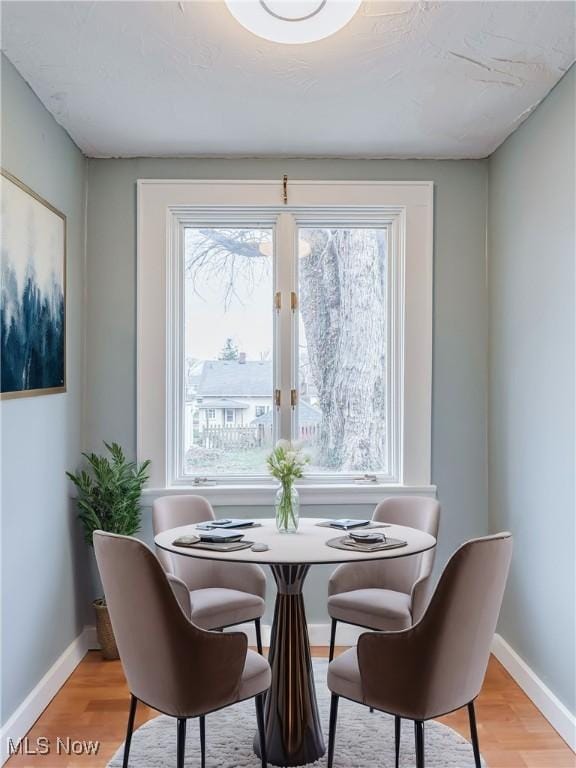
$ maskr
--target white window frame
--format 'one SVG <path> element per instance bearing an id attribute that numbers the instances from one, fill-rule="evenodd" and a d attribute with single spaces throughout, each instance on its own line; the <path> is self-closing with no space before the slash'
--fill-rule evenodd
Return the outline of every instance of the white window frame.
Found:
<path id="1" fill-rule="evenodd" d="M 302 484 L 303 503 L 345 503 L 377 500 L 389 493 L 436 493 L 430 482 L 431 460 L 432 310 L 433 182 L 343 182 L 291 181 L 288 186 L 288 204 L 283 204 L 283 187 L 280 181 L 212 181 L 138 180 L 137 265 L 137 452 L 139 460 L 152 459 L 149 497 L 168 492 L 187 493 L 193 485 L 190 478 L 183 478 L 175 468 L 182 466 L 181 445 L 182 420 L 174 417 L 182 411 L 183 383 L 182 324 L 183 299 L 182 260 L 184 226 L 221 217 L 227 224 L 258 221 L 262 227 L 276 222 L 276 270 L 291 269 L 291 275 L 275 276 L 276 283 L 296 285 L 295 254 L 281 254 L 287 240 L 282 237 L 282 226 L 293 216 L 303 225 L 332 219 L 339 227 L 352 220 L 387 223 L 392 241 L 398 296 L 391 295 L 392 336 L 398 365 L 392 373 L 391 393 L 398 405 L 396 418 L 392 415 L 398 453 L 394 458 L 396 475 L 392 480 L 378 476 L 378 482 L 357 484 L 342 475 L 318 476 Z M 237 479 L 201 490 L 214 503 L 271 504 L 274 485 L 269 479 Z M 277 359 L 277 382 L 286 405 L 293 384 L 294 361 L 279 360 L 280 355 L 293 355 L 293 348 L 284 342 L 287 336 L 294 339 L 294 313 L 281 311 L 277 316 L 275 333 L 285 337 Z M 285 405 L 278 416 L 279 434 L 286 435 L 292 427 L 293 411 Z"/>

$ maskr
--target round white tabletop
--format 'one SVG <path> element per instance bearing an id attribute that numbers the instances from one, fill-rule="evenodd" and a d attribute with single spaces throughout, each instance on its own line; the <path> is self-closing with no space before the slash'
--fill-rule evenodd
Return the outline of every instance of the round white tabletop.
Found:
<path id="1" fill-rule="evenodd" d="M 155 543 L 159 548 L 177 554 L 203 559 L 250 563 L 263 565 L 332 564 L 388 559 L 408 556 L 420 553 L 433 548 L 436 544 L 435 538 L 425 532 L 409 527 L 394 525 L 384 528 L 374 529 L 389 537 L 406 541 L 406 546 L 373 552 L 364 552 L 337 549 L 327 546 L 326 541 L 345 535 L 345 532 L 329 527 L 317 526 L 324 519 L 308 518 L 301 518 L 297 533 L 278 533 L 274 519 L 258 519 L 259 527 L 242 530 L 247 540 L 265 544 L 270 548 L 264 552 L 254 552 L 250 548 L 231 552 L 218 552 L 211 550 L 176 546 L 172 543 L 182 535 L 196 535 L 198 532 L 194 524 L 167 530 L 155 536 Z"/>

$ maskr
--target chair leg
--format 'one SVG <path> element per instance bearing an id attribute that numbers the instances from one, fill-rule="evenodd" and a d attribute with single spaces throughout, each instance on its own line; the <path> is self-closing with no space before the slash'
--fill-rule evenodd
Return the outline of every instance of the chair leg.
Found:
<path id="1" fill-rule="evenodd" d="M 477 729 L 474 703 L 473 701 L 468 704 L 468 711 L 469 717 L 471 738 L 473 749 L 475 764 L 476 768 L 481 768 L 481 761 Z"/>
<path id="2" fill-rule="evenodd" d="M 333 661 L 334 656 L 335 642 L 336 634 L 337 620 L 332 618 L 331 627 L 330 645 L 329 656 L 329 662 Z"/>
<path id="3" fill-rule="evenodd" d="M 201 768 L 205 768 L 205 751 L 206 747 L 205 730 L 205 717 L 203 714 L 199 719 L 200 738 L 201 756 Z"/>
<path id="4" fill-rule="evenodd" d="M 185 749 L 186 733 L 186 718 L 177 718 L 177 768 L 184 768 Z"/>
<path id="5" fill-rule="evenodd" d="M 401 735 L 401 719 L 399 716 L 395 716 L 395 768 L 399 768 L 400 747 Z"/>
<path id="6" fill-rule="evenodd" d="M 335 741 L 339 698 L 337 694 L 332 694 L 331 698 L 331 702 L 329 726 L 328 756 L 327 761 L 327 768 L 332 768 L 334 756 Z"/>
<path id="7" fill-rule="evenodd" d="M 123 760 L 123 768 L 128 768 L 129 755 L 136 711 L 138 700 L 134 695 L 131 695 L 131 699 L 128 722 L 125 742 Z"/>
<path id="8" fill-rule="evenodd" d="M 258 694 L 255 698 L 256 713 L 259 737 L 261 764 L 262 768 L 267 768 L 267 761 L 266 740 L 264 720 L 264 708 L 265 694 Z"/>
<path id="9" fill-rule="evenodd" d="M 425 768 L 425 760 L 424 737 L 424 721 L 414 721 L 415 730 L 416 752 L 416 768 Z"/>
<path id="10" fill-rule="evenodd" d="M 261 631 L 261 621 L 259 618 L 255 620 L 255 627 L 258 653 L 263 656 L 263 651 Z"/>

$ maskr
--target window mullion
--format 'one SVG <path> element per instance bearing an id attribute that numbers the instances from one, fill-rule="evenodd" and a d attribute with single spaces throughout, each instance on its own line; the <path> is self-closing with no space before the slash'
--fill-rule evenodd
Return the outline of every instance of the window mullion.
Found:
<path id="1" fill-rule="evenodd" d="M 276 437 L 291 440 L 293 415 L 290 400 L 290 393 L 296 379 L 295 362 L 295 334 L 294 313 L 291 308 L 290 298 L 291 292 L 295 290 L 295 255 L 296 225 L 294 217 L 286 212 L 278 216 L 276 227 L 276 290 L 280 297 L 280 307 L 276 312 L 276 328 L 275 337 L 276 341 L 275 360 L 275 388 L 280 391 L 280 405 L 275 406 Z"/>

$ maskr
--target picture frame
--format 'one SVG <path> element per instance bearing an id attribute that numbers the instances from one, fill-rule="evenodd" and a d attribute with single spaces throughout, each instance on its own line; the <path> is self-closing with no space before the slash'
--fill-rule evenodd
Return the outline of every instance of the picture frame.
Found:
<path id="1" fill-rule="evenodd" d="M 1 199 L 2 211 L 0 227 L 1 257 L 0 346 L 0 399 L 4 400 L 62 393 L 66 393 L 67 307 L 66 271 L 67 267 L 67 222 L 64 214 L 7 170 L 0 168 Z"/>

